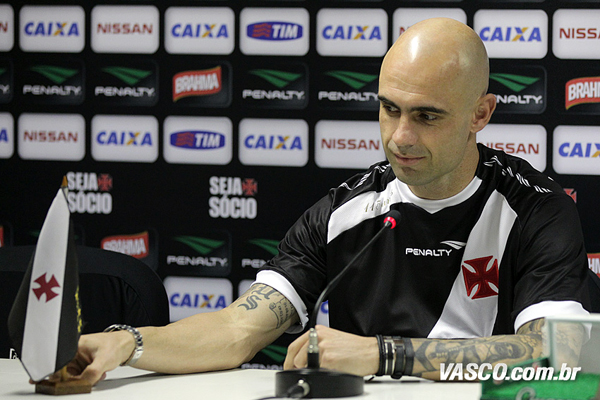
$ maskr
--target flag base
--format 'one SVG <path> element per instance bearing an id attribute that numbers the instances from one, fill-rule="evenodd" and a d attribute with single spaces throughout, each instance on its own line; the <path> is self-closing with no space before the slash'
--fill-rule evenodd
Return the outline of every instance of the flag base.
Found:
<path id="1" fill-rule="evenodd" d="M 74 379 L 65 381 L 53 382 L 46 380 L 36 383 L 35 388 L 35 393 L 54 395 L 81 394 L 82 393 L 91 393 L 92 386 L 89 382 L 82 380 L 78 379 Z"/>

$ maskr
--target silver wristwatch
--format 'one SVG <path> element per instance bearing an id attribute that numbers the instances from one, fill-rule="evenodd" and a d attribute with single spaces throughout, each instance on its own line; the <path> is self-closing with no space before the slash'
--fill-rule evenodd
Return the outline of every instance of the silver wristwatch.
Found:
<path id="1" fill-rule="evenodd" d="M 143 352 L 143 339 L 141 334 L 137 328 L 127 325 L 119 324 L 115 324 L 105 328 L 104 332 L 120 331 L 125 330 L 131 333 L 134 337 L 135 347 L 133 351 L 127 360 L 120 364 L 122 366 L 126 365 L 129 366 L 133 366 L 141 356 Z"/>

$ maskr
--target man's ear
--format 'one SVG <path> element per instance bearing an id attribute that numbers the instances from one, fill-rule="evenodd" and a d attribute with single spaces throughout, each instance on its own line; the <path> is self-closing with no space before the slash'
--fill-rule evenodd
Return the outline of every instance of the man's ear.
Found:
<path id="1" fill-rule="evenodd" d="M 474 133 L 478 132 L 484 128 L 488 123 L 496 107 L 496 98 L 494 94 L 488 93 L 478 99 L 478 104 L 473 115 L 472 123 L 471 128 L 471 132 Z"/>

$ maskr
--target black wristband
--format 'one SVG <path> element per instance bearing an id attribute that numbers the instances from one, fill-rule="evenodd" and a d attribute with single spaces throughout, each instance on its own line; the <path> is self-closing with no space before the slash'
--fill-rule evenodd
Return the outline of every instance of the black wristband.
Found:
<path id="1" fill-rule="evenodd" d="M 376 376 L 383 376 L 385 371 L 386 360 L 387 360 L 386 354 L 384 346 L 383 339 L 382 335 L 376 335 L 377 343 L 378 341 L 379 355 L 379 368 L 376 374 Z"/>
<path id="2" fill-rule="evenodd" d="M 415 355 L 413 347 L 412 340 L 410 339 L 405 339 L 404 341 L 405 355 L 404 375 L 411 375 L 413 371 L 414 357 Z"/>
<path id="3" fill-rule="evenodd" d="M 395 366 L 393 371 L 390 376 L 394 379 L 400 379 L 404 374 L 406 358 L 406 354 L 404 342 L 403 338 L 398 336 L 393 336 L 393 340 L 395 347 L 396 358 L 395 362 Z"/>

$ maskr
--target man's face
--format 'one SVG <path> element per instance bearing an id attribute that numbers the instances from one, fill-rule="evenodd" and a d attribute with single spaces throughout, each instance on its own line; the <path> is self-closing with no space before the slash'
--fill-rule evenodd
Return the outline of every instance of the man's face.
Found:
<path id="1" fill-rule="evenodd" d="M 470 133 L 476 101 L 460 84 L 461 80 L 452 74 L 452 67 L 445 68 L 426 65 L 419 69 L 403 66 L 401 62 L 385 62 L 381 72 L 379 87 L 380 108 L 379 117 L 381 134 L 386 155 L 398 179 L 406 183 L 417 196 L 427 198 L 443 198 L 456 193 L 447 192 L 471 180 L 474 172 L 473 165 L 475 134 Z"/>

